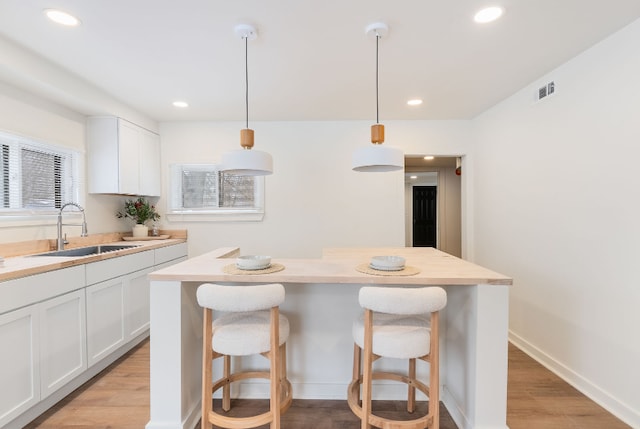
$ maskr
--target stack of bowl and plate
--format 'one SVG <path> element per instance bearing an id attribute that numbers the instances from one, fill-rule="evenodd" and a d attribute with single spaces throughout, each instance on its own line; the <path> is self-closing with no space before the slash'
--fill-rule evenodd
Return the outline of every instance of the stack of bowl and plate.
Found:
<path id="1" fill-rule="evenodd" d="M 271 256 L 253 255 L 247 255 L 245 256 L 241 256 L 236 259 L 236 267 L 241 270 L 260 270 L 269 268 L 271 265 Z"/>
<path id="2" fill-rule="evenodd" d="M 370 259 L 369 267 L 376 270 L 387 271 L 402 271 L 405 267 L 405 258 L 400 256 L 375 256 Z"/>

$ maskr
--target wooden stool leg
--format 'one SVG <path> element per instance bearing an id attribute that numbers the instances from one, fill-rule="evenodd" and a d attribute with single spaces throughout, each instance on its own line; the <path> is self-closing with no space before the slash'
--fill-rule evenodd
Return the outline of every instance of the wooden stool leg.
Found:
<path id="1" fill-rule="evenodd" d="M 284 382 L 287 378 L 286 353 L 286 342 L 281 345 L 279 350 L 280 354 L 280 376 L 279 380 L 280 388 L 280 396 L 279 400 L 281 404 L 284 399 L 292 392 L 287 391 L 289 390 L 284 389 L 285 385 Z"/>
<path id="2" fill-rule="evenodd" d="M 230 409 L 230 385 L 229 378 L 231 374 L 231 357 L 227 355 L 224 355 L 223 360 L 223 371 L 224 377 L 228 382 L 223 386 L 223 390 L 222 395 L 223 393 L 222 409 L 227 413 Z"/>
<path id="3" fill-rule="evenodd" d="M 361 351 L 360 347 L 356 344 L 354 342 L 353 366 L 353 370 L 352 379 L 355 380 L 359 379 L 361 375 Z"/>
<path id="4" fill-rule="evenodd" d="M 429 359 L 430 372 L 429 391 L 429 412 L 433 417 L 432 429 L 439 429 L 439 312 L 433 312 L 431 315 L 431 341 Z"/>
<path id="5" fill-rule="evenodd" d="M 270 429 L 280 429 L 280 414 L 281 390 L 281 374 L 280 376 L 281 367 L 279 337 L 279 308 L 274 306 L 271 310 L 271 316 L 270 355 L 270 409 L 272 417 Z"/>
<path id="6" fill-rule="evenodd" d="M 362 395 L 362 408 L 361 429 L 370 429 L 369 419 L 372 409 L 371 399 L 372 377 L 372 368 L 373 354 L 372 350 L 373 334 L 373 313 L 370 309 L 365 310 L 364 331 L 364 355 L 363 372 Z"/>
<path id="7" fill-rule="evenodd" d="M 287 379 L 287 375 L 286 354 L 286 342 L 280 346 L 280 362 L 281 366 L 280 373 L 280 380 L 282 381 L 286 379 Z"/>
<path id="8" fill-rule="evenodd" d="M 212 427 L 208 417 L 212 409 L 212 387 L 213 383 L 212 374 L 212 360 L 213 352 L 211 344 L 212 332 L 212 311 L 209 309 L 204 309 L 203 322 L 203 335 L 205 339 L 203 346 L 203 362 L 202 405 L 201 429 L 211 429 Z"/>
<path id="9" fill-rule="evenodd" d="M 359 380 L 362 374 L 361 361 L 361 356 L 362 352 L 359 346 L 354 342 L 353 365 L 353 369 L 352 380 L 354 381 Z M 360 388 L 358 390 L 359 392 L 358 403 L 361 407 L 362 404 L 360 392 Z"/>
<path id="10" fill-rule="evenodd" d="M 412 381 L 416 379 L 416 358 L 412 359 L 409 359 L 409 364 L 408 375 L 410 382 L 408 385 L 407 411 L 412 414 L 415 410 L 415 403 L 416 389 Z"/>

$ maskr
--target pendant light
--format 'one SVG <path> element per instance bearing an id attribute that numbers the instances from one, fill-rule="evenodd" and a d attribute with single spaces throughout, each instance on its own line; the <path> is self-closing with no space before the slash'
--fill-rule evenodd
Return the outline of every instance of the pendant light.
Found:
<path id="1" fill-rule="evenodd" d="M 371 145 L 357 149 L 353 154 L 352 163 L 352 167 L 354 171 L 365 172 L 384 172 L 400 170 L 404 168 L 404 155 L 402 151 L 393 147 L 383 146 L 384 138 L 384 125 L 379 123 L 378 69 L 378 50 L 380 38 L 387 34 L 388 28 L 386 24 L 382 23 L 373 23 L 366 28 L 366 33 L 375 36 L 376 42 L 376 124 L 371 127 Z"/>
<path id="2" fill-rule="evenodd" d="M 235 27 L 235 33 L 245 41 L 245 84 L 246 128 L 240 131 L 240 144 L 243 149 L 233 150 L 222 155 L 221 166 L 221 170 L 227 174 L 231 174 L 249 176 L 260 176 L 273 174 L 273 163 L 271 155 L 263 151 L 252 150 L 254 143 L 254 131 L 248 127 L 248 39 L 253 40 L 257 38 L 257 30 L 251 25 L 242 24 Z"/>

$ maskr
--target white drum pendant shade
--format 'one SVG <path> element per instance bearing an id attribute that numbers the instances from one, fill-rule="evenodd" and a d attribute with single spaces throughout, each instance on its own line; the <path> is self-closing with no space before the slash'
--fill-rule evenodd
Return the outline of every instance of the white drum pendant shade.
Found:
<path id="1" fill-rule="evenodd" d="M 356 149 L 353 154 L 352 161 L 352 170 L 360 172 L 387 172 L 400 170 L 404 168 L 404 155 L 402 151 L 395 148 L 378 144 L 370 144 L 370 145 Z"/>
<path id="2" fill-rule="evenodd" d="M 271 155 L 263 151 L 244 149 L 239 149 L 224 153 L 221 160 L 222 169 L 225 173 L 238 175 L 253 176 L 269 175 L 273 173 L 273 163 Z"/>

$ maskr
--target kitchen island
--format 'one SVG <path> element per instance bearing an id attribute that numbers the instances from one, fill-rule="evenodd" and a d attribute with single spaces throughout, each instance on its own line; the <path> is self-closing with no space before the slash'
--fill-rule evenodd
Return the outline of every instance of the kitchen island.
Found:
<path id="1" fill-rule="evenodd" d="M 294 399 L 346 399 L 347 387 L 351 379 L 353 343 L 351 332 L 352 321 L 359 311 L 357 295 L 361 285 L 387 285 L 406 286 L 439 285 L 447 290 L 448 303 L 441 316 L 441 398 L 459 428 L 481 428 L 506 429 L 507 344 L 508 326 L 508 291 L 512 282 L 510 278 L 431 248 L 363 248 L 325 249 L 320 259 L 273 259 L 274 263 L 284 266 L 283 270 L 267 274 L 228 274 L 226 269 L 241 252 L 236 248 L 222 248 L 150 274 L 151 284 L 151 411 L 147 429 L 192 429 L 200 418 L 202 319 L 202 311 L 195 299 L 197 286 L 206 282 L 231 284 L 284 283 L 286 290 L 286 300 L 281 310 L 290 319 L 291 331 L 287 345 L 288 373 L 293 386 Z M 406 258 L 406 265 L 418 272 L 413 275 L 372 275 L 356 270 L 375 255 L 400 255 Z M 406 393 L 406 386 L 378 385 L 373 399 L 401 399 Z M 268 397 L 268 387 L 264 383 L 246 384 L 234 393 L 238 397 Z M 382 362 L 393 370 L 396 362 Z M 258 360 L 247 365 L 266 364 Z"/>

